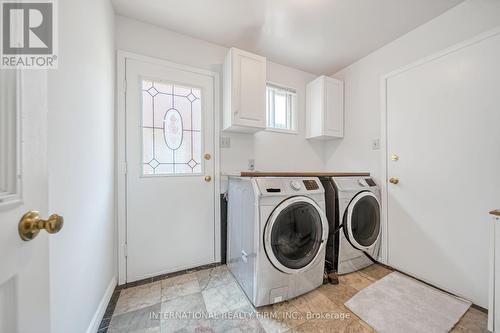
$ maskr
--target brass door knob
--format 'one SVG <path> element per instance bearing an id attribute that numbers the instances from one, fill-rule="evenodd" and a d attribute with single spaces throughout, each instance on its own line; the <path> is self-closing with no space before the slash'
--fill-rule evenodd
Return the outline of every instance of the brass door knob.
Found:
<path id="1" fill-rule="evenodd" d="M 58 232 L 63 228 L 64 220 L 62 216 L 56 214 L 52 214 L 46 221 L 40 218 L 39 212 L 35 211 L 30 211 L 23 216 L 20 221 L 18 227 L 19 234 L 22 240 L 28 241 L 33 239 L 39 234 L 40 230 L 44 229 L 50 234 L 54 234 Z"/>
<path id="2" fill-rule="evenodd" d="M 210 182 L 212 179 L 212 177 L 210 176 L 205 176 L 205 178 L 204 178 L 206 182 Z"/>
<path id="3" fill-rule="evenodd" d="M 396 185 L 397 184 L 399 183 L 399 179 L 394 177 L 393 177 L 389 179 L 389 182 Z"/>
<path id="4" fill-rule="evenodd" d="M 210 160 L 211 159 L 211 155 L 209 153 L 205 153 L 207 154 L 204 154 L 204 159 L 206 160 Z"/>

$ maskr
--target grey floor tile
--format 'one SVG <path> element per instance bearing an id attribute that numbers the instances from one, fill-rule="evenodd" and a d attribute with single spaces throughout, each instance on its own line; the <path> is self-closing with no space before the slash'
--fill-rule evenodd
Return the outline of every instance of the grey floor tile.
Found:
<path id="1" fill-rule="evenodd" d="M 286 301 L 281 303 L 260 307 L 256 310 L 259 315 L 258 320 L 267 333 L 279 333 L 286 332 L 306 322 L 305 316 L 295 305 L 288 301 Z"/>
<path id="2" fill-rule="evenodd" d="M 152 314 L 159 314 L 162 305 L 159 303 L 152 306 L 118 315 L 113 316 L 108 330 L 109 333 L 153 333 L 160 332 L 160 320 Z"/>
<path id="3" fill-rule="evenodd" d="M 350 320 L 333 322 L 328 320 L 306 319 L 303 314 L 311 312 L 349 312 L 343 304 L 358 291 L 384 276 L 391 270 L 374 265 L 361 271 L 341 276 L 339 285 L 324 285 L 316 290 L 289 301 L 256 309 L 252 306 L 225 265 L 181 275 L 153 283 L 121 290 L 109 328 L 104 328 L 98 333 L 112 332 L 128 333 L 211 332 L 267 332 L 373 332 L 370 326 L 354 315 Z M 471 307 L 452 332 L 486 332 L 487 315 Z M 151 312 L 160 314 L 161 319 L 151 318 Z M 290 313 L 300 314 L 295 318 L 288 317 Z"/>
<path id="4" fill-rule="evenodd" d="M 200 287 L 197 279 L 183 281 L 172 285 L 168 284 L 162 285 L 162 299 L 161 297 L 162 302 L 182 296 L 184 296 L 200 292 Z"/>
<path id="5" fill-rule="evenodd" d="M 233 333 L 267 333 L 256 318 L 248 318 L 246 319 L 224 319 L 212 320 L 211 323 L 213 332 L 219 333 L 226 333 L 224 332 Z"/>
<path id="6" fill-rule="evenodd" d="M 265 333 L 264 329 L 260 323 L 257 318 L 257 314 L 255 309 L 249 302 L 244 306 L 236 309 L 226 313 L 218 314 L 218 317 L 211 321 L 212 328 L 214 332 L 232 332 L 236 333 L 243 332 L 250 332 Z"/>
<path id="7" fill-rule="evenodd" d="M 210 288 L 203 290 L 202 293 L 206 306 L 208 312 L 216 314 L 220 314 L 228 312 L 245 307 L 250 305 L 249 302 L 243 292 L 239 287 L 236 282 L 233 281 L 223 286 Z"/>
<path id="8" fill-rule="evenodd" d="M 235 282 L 234 278 L 225 265 L 221 265 L 223 266 L 218 266 L 213 268 L 200 271 L 196 273 L 199 283 L 201 289 L 207 289 L 216 287 L 228 284 L 232 282 Z"/>
<path id="9" fill-rule="evenodd" d="M 122 290 L 119 297 L 116 307 L 114 311 L 114 315 L 116 315 L 128 312 L 137 310 L 143 308 L 148 307 L 161 302 L 161 282 L 156 282 L 147 284 Z"/>
<path id="10" fill-rule="evenodd" d="M 204 301 L 201 293 L 196 293 L 190 295 L 182 296 L 163 302 L 161 306 L 162 317 L 161 324 L 161 332 L 163 333 L 184 331 L 187 332 L 203 332 L 211 330 L 210 320 L 207 317 L 207 313 Z"/>
<path id="11" fill-rule="evenodd" d="M 184 283 L 195 280 L 197 280 L 197 276 L 196 273 L 187 273 L 185 274 L 184 274 L 172 277 L 162 280 L 161 279 L 162 288 Z"/>
<path id="12" fill-rule="evenodd" d="M 102 329 L 109 327 L 109 326 L 111 319 L 112 318 L 103 318 L 99 326 L 99 330 Z"/>

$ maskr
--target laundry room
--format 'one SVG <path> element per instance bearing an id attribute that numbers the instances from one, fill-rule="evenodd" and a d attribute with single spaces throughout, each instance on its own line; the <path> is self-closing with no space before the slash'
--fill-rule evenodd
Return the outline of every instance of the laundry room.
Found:
<path id="1" fill-rule="evenodd" d="M 274 333 L 309 332 L 500 332 L 500 0 L 183 0 L 36 0 L 1 0 L 0 119 L 0 333 L 131 332 L 251 332 Z"/>

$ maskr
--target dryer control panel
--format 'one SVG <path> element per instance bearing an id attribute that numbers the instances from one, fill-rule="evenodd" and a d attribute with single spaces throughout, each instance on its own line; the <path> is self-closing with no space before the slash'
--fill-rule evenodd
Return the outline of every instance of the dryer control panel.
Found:
<path id="1" fill-rule="evenodd" d="M 305 178 L 303 177 L 256 177 L 255 179 L 262 194 L 267 195 L 277 195 L 281 194 L 294 195 L 321 193 L 325 192 L 318 178 L 312 177 Z"/>
<path id="2" fill-rule="evenodd" d="M 359 190 L 365 188 L 378 187 L 374 180 L 370 177 L 334 177 L 333 179 L 340 190 L 346 191 L 350 191 Z"/>

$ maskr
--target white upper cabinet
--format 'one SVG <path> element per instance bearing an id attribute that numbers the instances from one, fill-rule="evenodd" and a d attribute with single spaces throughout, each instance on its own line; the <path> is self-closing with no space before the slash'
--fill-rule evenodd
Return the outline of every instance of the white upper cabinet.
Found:
<path id="1" fill-rule="evenodd" d="M 252 133 L 266 128 L 266 58 L 241 50 L 235 48 L 231 48 L 225 59 L 224 66 L 223 93 L 223 130 L 238 132 Z"/>
<path id="2" fill-rule="evenodd" d="M 343 82 L 326 76 L 322 76 L 307 84 L 306 95 L 306 138 L 311 139 L 319 139 L 326 140 L 330 139 L 343 138 L 344 132 L 344 89 Z"/>

